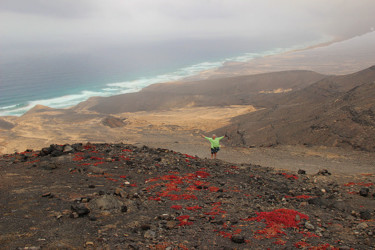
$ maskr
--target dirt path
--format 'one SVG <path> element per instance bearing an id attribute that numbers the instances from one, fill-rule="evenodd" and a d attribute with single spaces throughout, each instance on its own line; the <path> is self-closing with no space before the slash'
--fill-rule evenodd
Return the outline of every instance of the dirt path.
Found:
<path id="1" fill-rule="evenodd" d="M 273 148 L 240 148 L 226 147 L 224 145 L 218 155 L 219 159 L 239 164 L 244 163 L 249 163 L 277 169 L 283 169 L 293 171 L 304 170 L 309 174 L 317 173 L 321 169 L 326 169 L 335 174 L 342 176 L 351 176 L 366 173 L 375 173 L 375 153 L 347 150 L 338 148 L 316 147 L 292 146 L 281 146 Z M 196 135 L 188 134 L 182 134 L 166 135 L 155 133 L 147 133 L 138 138 L 138 145 L 146 145 L 154 147 L 167 148 L 172 150 L 202 157 L 210 158 L 209 143 Z"/>

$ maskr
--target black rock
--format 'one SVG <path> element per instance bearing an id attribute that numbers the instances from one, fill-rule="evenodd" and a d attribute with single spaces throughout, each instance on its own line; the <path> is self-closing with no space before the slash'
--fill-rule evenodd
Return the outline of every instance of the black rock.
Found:
<path id="1" fill-rule="evenodd" d="M 240 244 L 245 243 L 245 240 L 243 236 L 238 235 L 234 235 L 234 237 L 233 235 L 231 239 L 232 241 L 232 242 Z"/>
<path id="2" fill-rule="evenodd" d="M 49 155 L 52 151 L 51 148 L 42 148 L 42 149 L 39 154 L 39 156 L 45 156 Z"/>
<path id="3" fill-rule="evenodd" d="M 150 228 L 152 227 L 148 224 L 143 224 L 142 226 L 141 224 L 141 229 L 145 231 L 148 230 L 152 229 Z"/>
<path id="4" fill-rule="evenodd" d="M 122 207 L 121 205 L 121 212 L 127 212 L 128 210 L 127 206 L 123 205 Z"/>
<path id="5" fill-rule="evenodd" d="M 367 188 L 361 188 L 359 192 L 360 195 L 364 197 L 367 197 L 369 193 L 369 189 Z"/>
<path id="6" fill-rule="evenodd" d="M 77 213 L 80 217 L 84 216 L 90 213 L 90 211 L 85 205 L 81 204 L 73 204 L 75 205 L 71 205 L 71 209 L 72 211 Z"/>
<path id="7" fill-rule="evenodd" d="M 363 210 L 365 211 L 360 211 L 360 218 L 364 220 L 370 220 L 372 216 L 371 215 L 370 211 L 368 210 Z"/>
<path id="8" fill-rule="evenodd" d="M 55 150 L 51 152 L 51 156 L 56 157 L 63 155 L 63 152 L 58 150 Z"/>
<path id="9" fill-rule="evenodd" d="M 299 169 L 298 172 L 298 174 L 306 174 L 306 171 L 301 169 Z"/>
<path id="10" fill-rule="evenodd" d="M 97 217 L 93 216 L 89 216 L 89 220 L 92 221 L 97 221 Z"/>
<path id="11" fill-rule="evenodd" d="M 331 173 L 326 169 L 321 169 L 323 170 L 319 170 L 317 174 L 319 175 L 328 176 L 326 175 L 331 175 Z"/>

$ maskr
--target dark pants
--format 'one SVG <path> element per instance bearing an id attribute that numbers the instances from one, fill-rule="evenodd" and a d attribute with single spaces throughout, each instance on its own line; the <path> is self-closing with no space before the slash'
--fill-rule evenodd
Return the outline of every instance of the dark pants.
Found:
<path id="1" fill-rule="evenodd" d="M 211 154 L 213 154 L 217 153 L 220 149 L 219 147 L 213 147 L 215 148 L 211 148 Z"/>

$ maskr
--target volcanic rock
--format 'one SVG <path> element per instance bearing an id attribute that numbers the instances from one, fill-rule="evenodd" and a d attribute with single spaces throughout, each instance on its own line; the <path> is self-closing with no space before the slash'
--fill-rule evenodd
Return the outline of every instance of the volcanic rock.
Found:
<path id="1" fill-rule="evenodd" d="M 364 197 L 367 197 L 369 193 L 369 189 L 367 188 L 361 188 L 359 192 L 360 195 Z"/>
<path id="2" fill-rule="evenodd" d="M 71 205 L 71 210 L 76 213 L 81 217 L 86 215 L 90 213 L 90 211 L 85 205 L 81 204 L 75 204 Z"/>

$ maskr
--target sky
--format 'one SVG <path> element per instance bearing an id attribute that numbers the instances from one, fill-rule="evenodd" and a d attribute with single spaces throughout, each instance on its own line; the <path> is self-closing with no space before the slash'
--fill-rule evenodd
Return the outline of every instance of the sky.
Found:
<path id="1" fill-rule="evenodd" d="M 8 53 L 20 53 L 32 49 L 45 49 L 57 47 L 61 49 L 83 48 L 116 44 L 136 44 L 177 40 L 204 40 L 213 41 L 217 39 L 239 38 L 251 40 L 274 39 L 288 39 L 316 37 L 329 38 L 347 38 L 374 30 L 375 24 L 375 0 L 369 0 L 265 0 L 116 0 L 0 0 L 0 30 L 2 50 Z"/>

